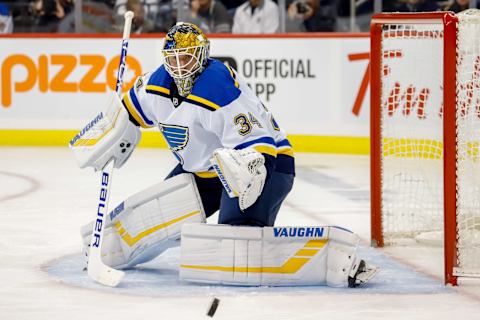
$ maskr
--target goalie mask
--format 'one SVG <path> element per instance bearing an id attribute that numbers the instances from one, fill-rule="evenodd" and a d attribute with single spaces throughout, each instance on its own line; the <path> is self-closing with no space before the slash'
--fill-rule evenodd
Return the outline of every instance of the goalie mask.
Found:
<path id="1" fill-rule="evenodd" d="M 164 64 L 167 71 L 174 80 L 177 86 L 180 95 L 185 97 L 191 92 L 194 82 L 198 76 L 206 67 L 209 54 L 209 42 L 207 38 L 200 28 L 193 24 L 181 22 L 171 28 L 165 37 L 162 53 L 163 53 L 165 60 Z"/>

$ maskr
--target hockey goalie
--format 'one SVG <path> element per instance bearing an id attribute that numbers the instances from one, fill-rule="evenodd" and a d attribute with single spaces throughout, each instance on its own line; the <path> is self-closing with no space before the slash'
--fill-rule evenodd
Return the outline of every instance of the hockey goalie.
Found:
<path id="1" fill-rule="evenodd" d="M 284 131 L 238 73 L 232 68 L 217 60 L 209 58 L 209 40 L 198 27 L 189 23 L 177 23 L 166 35 L 162 51 L 164 62 L 159 68 L 138 78 L 133 86 L 122 98 L 113 95 L 103 116 L 109 124 L 101 124 L 104 119 L 94 120 L 71 141 L 71 147 L 80 166 L 102 169 L 108 161 L 115 158 L 115 166 L 120 167 L 129 157 L 140 138 L 140 128 L 158 127 L 178 162 L 165 180 L 128 198 L 108 214 L 106 221 L 105 235 L 101 249 L 103 263 L 117 269 L 129 268 L 154 258 L 170 247 L 181 245 L 180 277 L 185 281 L 240 285 L 326 285 L 338 287 L 353 287 L 367 282 L 378 269 L 367 264 L 357 256 L 358 236 L 347 230 L 332 226 L 274 227 L 277 214 L 283 201 L 292 188 L 295 176 L 294 153 Z M 86 252 L 92 236 L 92 224 L 81 228 Z M 206 224 L 206 218 L 219 211 L 218 225 Z M 96 139 L 88 139 L 89 131 L 101 130 Z"/>

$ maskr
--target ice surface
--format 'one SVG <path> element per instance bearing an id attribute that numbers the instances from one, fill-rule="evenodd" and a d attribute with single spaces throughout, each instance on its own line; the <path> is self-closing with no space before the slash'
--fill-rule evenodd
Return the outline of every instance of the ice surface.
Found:
<path id="1" fill-rule="evenodd" d="M 92 282 L 82 270 L 84 263 L 79 232 L 79 227 L 93 218 L 98 190 L 98 175 L 89 170 L 78 169 L 72 156 L 67 148 L 3 148 L 0 153 L 0 319 L 137 319 L 207 319 L 206 312 L 212 297 L 217 296 L 221 301 L 214 319 L 452 319 L 480 319 L 480 292 L 478 283 L 469 283 L 456 288 L 443 286 L 441 278 L 443 265 L 440 248 L 405 247 L 376 250 L 368 247 L 369 231 L 369 157 L 307 154 L 297 155 L 298 175 L 292 192 L 287 199 L 278 217 L 277 225 L 340 225 L 357 232 L 362 238 L 361 254 L 383 270 L 366 287 L 353 289 L 334 289 L 326 287 L 244 287 L 196 285 L 180 282 L 177 277 L 178 248 L 171 249 L 162 256 L 140 268 L 128 271 L 124 281 L 119 288 L 107 288 Z M 129 195 L 161 180 L 175 164 L 174 157 L 164 150 L 138 149 L 123 169 L 114 171 L 111 203 L 111 207 Z M 215 216 L 208 220 L 214 223 Z"/>
<path id="2" fill-rule="evenodd" d="M 190 296 L 203 296 L 211 294 L 233 296 L 240 294 L 275 295 L 295 295 L 309 293 L 328 293 L 357 294 L 362 291 L 370 294 L 445 293 L 452 292 L 451 288 L 445 286 L 437 280 L 414 271 L 373 249 L 363 247 L 358 251 L 361 256 L 374 265 L 381 266 L 381 272 L 373 279 L 363 287 L 354 289 L 332 288 L 324 286 L 276 287 L 249 287 L 210 285 L 202 285 L 185 282 L 178 280 L 179 248 L 172 248 L 153 261 L 131 270 L 127 270 L 126 277 L 118 287 L 114 288 L 107 287 L 96 283 L 87 276 L 86 272 L 81 271 L 86 262 L 82 254 L 70 255 L 46 264 L 43 269 L 60 281 L 73 286 L 89 288 L 106 292 L 162 297 L 177 296 L 181 297 Z"/>

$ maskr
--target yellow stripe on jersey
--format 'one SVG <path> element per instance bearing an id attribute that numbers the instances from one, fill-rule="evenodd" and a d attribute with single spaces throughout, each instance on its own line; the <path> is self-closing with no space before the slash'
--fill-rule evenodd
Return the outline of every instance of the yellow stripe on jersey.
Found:
<path id="1" fill-rule="evenodd" d="M 277 152 L 276 148 L 270 146 L 260 145 L 256 145 L 258 146 L 253 146 L 252 148 L 261 153 L 267 154 L 272 156 L 275 157 L 277 156 Z"/>
<path id="2" fill-rule="evenodd" d="M 164 87 L 159 86 L 155 85 L 147 85 L 146 88 L 146 90 L 149 90 L 161 93 L 168 95 L 170 95 L 170 90 Z"/>
<path id="3" fill-rule="evenodd" d="M 131 100 L 129 92 L 124 95 L 122 102 L 123 101 L 125 106 L 126 106 L 129 113 L 137 122 L 143 128 L 150 128 L 153 126 L 148 125 L 143 119 L 138 112 L 134 106 Z"/>
<path id="4" fill-rule="evenodd" d="M 217 173 L 215 172 L 206 171 L 204 172 L 195 172 L 194 174 L 201 178 L 213 178 L 217 177 Z"/>
<path id="5" fill-rule="evenodd" d="M 189 99 L 199 103 L 207 106 L 216 110 L 220 109 L 221 108 L 219 105 L 212 102 L 201 97 L 190 94 L 187 97 L 187 99 Z"/>
<path id="6" fill-rule="evenodd" d="M 277 154 L 287 155 L 293 157 L 294 157 L 294 153 L 292 148 L 288 147 L 286 148 L 280 148 L 277 150 Z"/>
<path id="7" fill-rule="evenodd" d="M 235 87 L 239 88 L 239 84 L 236 80 L 235 73 L 234 75 L 233 71 L 230 66 L 227 66 L 228 70 L 229 70 L 230 74 L 234 81 Z"/>

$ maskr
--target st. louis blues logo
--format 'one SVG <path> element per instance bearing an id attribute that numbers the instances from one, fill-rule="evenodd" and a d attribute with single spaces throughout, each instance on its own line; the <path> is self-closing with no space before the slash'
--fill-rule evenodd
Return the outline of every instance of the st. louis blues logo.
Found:
<path id="1" fill-rule="evenodd" d="M 177 151 L 184 149 L 188 142 L 189 135 L 189 131 L 188 127 L 178 126 L 177 125 L 159 124 L 159 127 L 168 144 L 170 149 L 174 154 L 180 162 L 183 165 L 183 160 Z"/>

